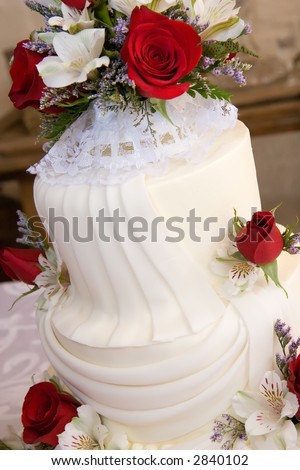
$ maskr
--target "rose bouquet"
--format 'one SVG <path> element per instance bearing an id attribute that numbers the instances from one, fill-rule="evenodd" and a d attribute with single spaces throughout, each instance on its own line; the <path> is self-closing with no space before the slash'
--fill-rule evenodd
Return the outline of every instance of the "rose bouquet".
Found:
<path id="1" fill-rule="evenodd" d="M 45 24 L 40 30 L 32 31 L 30 38 L 19 42 L 15 50 L 11 68 L 12 85 L 9 95 L 14 105 L 20 110 L 29 106 L 40 110 L 42 117 L 42 136 L 54 141 L 86 110 L 91 102 L 96 102 L 102 111 L 129 109 L 138 116 L 147 116 L 156 110 L 167 116 L 165 101 L 185 94 L 229 100 L 231 96 L 208 79 L 222 75 L 231 76 L 240 86 L 245 84 L 244 72 L 250 69 L 250 65 L 241 61 L 239 53 L 254 54 L 238 43 L 240 36 L 250 33 L 250 28 L 239 16 L 234 0 L 136 0 L 24 0 L 27 6 L 44 17 Z"/>

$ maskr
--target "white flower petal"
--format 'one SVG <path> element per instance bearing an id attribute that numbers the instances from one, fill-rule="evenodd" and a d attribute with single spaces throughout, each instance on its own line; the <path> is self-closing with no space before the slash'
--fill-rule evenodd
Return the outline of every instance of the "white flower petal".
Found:
<path id="1" fill-rule="evenodd" d="M 216 32 L 211 35 L 207 34 L 206 39 L 211 39 L 219 41 L 225 41 L 229 39 L 234 39 L 240 36 L 245 27 L 245 23 L 242 19 L 238 19 L 240 20 L 232 26 L 228 28 L 220 30 Z"/>
<path id="2" fill-rule="evenodd" d="M 99 68 L 102 66 L 108 66 L 109 64 L 109 59 L 107 56 L 103 56 L 103 57 L 95 59 L 94 59 L 87 64 L 86 65 L 83 69 L 78 79 L 78 82 L 82 82 L 86 80 L 89 73 L 97 68 Z"/>
<path id="3" fill-rule="evenodd" d="M 78 417 L 72 419 L 72 421 L 66 425 L 65 430 L 62 434 L 58 436 L 60 447 L 64 449 L 104 449 L 104 441 L 108 434 L 107 428 L 102 424 L 99 416 L 93 408 L 88 405 L 82 405 L 77 409 Z"/>
<path id="4" fill-rule="evenodd" d="M 91 406 L 87 405 L 82 405 L 77 409 L 78 419 L 77 419 L 75 424 L 77 428 L 88 434 L 94 431 L 92 430 L 97 427 L 101 422 L 99 415 L 97 413 Z M 106 431 L 107 433 L 107 429 L 105 426 Z"/>
<path id="5" fill-rule="evenodd" d="M 284 400 L 284 406 L 281 413 L 281 418 L 286 417 L 292 418 L 297 412 L 299 408 L 299 404 L 298 399 L 296 395 L 290 392 L 289 392 L 285 395 Z"/>
<path id="6" fill-rule="evenodd" d="M 113 433 L 109 433 L 108 437 L 105 440 L 105 449 L 110 450 L 126 450 L 129 448 L 129 444 L 127 436 L 124 432 L 115 432 Z"/>
<path id="7" fill-rule="evenodd" d="M 232 402 L 232 406 L 236 414 L 242 418 L 248 418 L 252 414 L 260 407 L 265 404 L 261 397 L 259 393 L 255 392 L 238 391 L 233 398 Z"/>
<path id="8" fill-rule="evenodd" d="M 39 39 L 47 44 L 52 44 L 54 38 L 57 33 L 49 32 L 45 32 L 47 33 L 39 33 L 38 36 Z"/>
<path id="9" fill-rule="evenodd" d="M 285 420 L 280 427 L 276 430 L 263 436 L 250 436 L 250 442 L 251 448 L 259 450 L 284 450 L 295 449 L 297 445 L 297 431 L 295 425 L 289 420 Z"/>
<path id="10" fill-rule="evenodd" d="M 65 431 L 59 435 L 58 434 L 58 439 L 59 445 L 62 450 L 80 450 L 95 449 L 97 443 L 87 434 L 80 430 L 75 427 L 73 421 L 77 418 L 74 418 L 71 423 L 68 423 L 65 427 Z"/>
<path id="11" fill-rule="evenodd" d="M 272 412 L 272 410 L 265 410 L 261 409 L 263 410 L 258 410 L 251 415 L 250 415 L 245 424 L 245 427 L 247 435 L 263 435 L 271 432 L 279 428 L 280 416 L 279 418 L 278 414 Z"/>
<path id="12" fill-rule="evenodd" d="M 140 1 L 134 0 L 108 0 L 108 5 L 112 8 L 128 16 L 130 16 L 133 9 L 137 6 L 147 5 L 153 1 L 151 0 L 138 0 Z"/>
<path id="13" fill-rule="evenodd" d="M 46 86 L 51 87 L 64 87 L 76 82 L 79 74 L 77 70 L 68 67 L 61 61 L 59 57 L 52 56 L 44 58 L 38 65 L 37 63 L 37 68 Z"/>
<path id="14" fill-rule="evenodd" d="M 229 272 L 232 267 L 234 263 L 232 260 L 225 261 L 216 259 L 218 260 L 216 260 L 212 261 L 211 266 L 212 271 L 216 274 L 222 277 L 228 278 Z"/>
<path id="15" fill-rule="evenodd" d="M 75 35 L 71 35 L 66 32 L 61 32 L 56 34 L 53 40 L 53 46 L 58 56 L 62 62 L 69 62 L 77 58 L 81 55 L 81 51 L 79 52 L 79 48 L 81 49 L 81 41 L 79 35 L 79 33 Z"/>

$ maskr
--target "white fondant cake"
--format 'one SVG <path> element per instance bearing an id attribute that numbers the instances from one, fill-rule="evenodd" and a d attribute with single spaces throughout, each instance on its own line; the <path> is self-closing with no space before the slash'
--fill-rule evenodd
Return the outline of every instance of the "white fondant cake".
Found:
<path id="1" fill-rule="evenodd" d="M 273 368 L 275 349 L 273 326 L 276 319 L 281 318 L 300 331 L 296 286 L 300 279 L 299 261 L 282 253 L 279 260 L 281 279 L 289 293 L 288 300 L 282 290 L 261 280 L 249 291 L 228 300 L 220 295 L 220 279 L 211 272 L 210 265 L 217 249 L 224 241 L 234 209 L 248 220 L 252 212 L 261 209 L 255 169 L 248 130 L 240 121 L 235 127 L 224 131 L 210 150 L 205 160 L 197 165 L 183 161 L 170 160 L 166 172 L 160 176 L 138 174 L 122 184 L 109 185 L 77 184 L 51 184 L 38 177 L 35 183 L 35 198 L 38 211 L 53 238 L 57 252 L 66 264 L 70 275 L 71 285 L 59 301 L 49 305 L 47 313 L 39 311 L 39 329 L 44 349 L 57 373 L 80 400 L 91 405 L 99 412 L 110 429 L 124 429 L 133 448 L 207 448 L 214 418 L 228 409 L 237 390 L 257 387 L 265 371 Z"/>

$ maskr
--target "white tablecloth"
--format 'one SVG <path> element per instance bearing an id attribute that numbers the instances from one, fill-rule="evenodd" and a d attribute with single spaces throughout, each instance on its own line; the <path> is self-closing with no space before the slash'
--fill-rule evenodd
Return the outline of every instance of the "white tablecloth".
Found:
<path id="1" fill-rule="evenodd" d="M 11 306 L 17 297 L 28 290 L 27 286 L 21 283 L 15 282 L 0 283 L 0 390 L 0 438 L 3 438 L 7 433 L 7 426 L 12 425 L 18 433 L 21 428 L 21 423 L 20 419 L 22 404 L 25 396 L 29 388 L 32 384 L 32 375 L 36 373 L 40 373 L 46 370 L 49 365 L 42 351 L 38 336 L 35 317 L 35 304 L 38 294 L 40 293 L 36 292 L 20 299 L 10 311 Z"/>

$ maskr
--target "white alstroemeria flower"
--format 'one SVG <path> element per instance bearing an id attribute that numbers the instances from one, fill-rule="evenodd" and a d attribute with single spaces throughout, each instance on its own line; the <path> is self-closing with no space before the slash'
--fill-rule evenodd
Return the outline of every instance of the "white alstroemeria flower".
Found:
<path id="1" fill-rule="evenodd" d="M 265 436 L 275 446 L 281 445 L 282 447 L 291 448 L 296 445 L 297 433 L 295 426 L 288 418 L 292 418 L 297 413 L 299 406 L 297 396 L 287 390 L 286 381 L 280 379 L 275 371 L 268 371 L 265 374 L 259 388 L 259 392 L 251 392 L 241 391 L 237 393 L 233 399 L 232 404 L 234 410 L 236 414 L 245 420 L 245 426 L 246 432 L 250 439 L 254 438 L 254 443 L 257 436 Z M 259 439 L 257 439 L 257 444 L 259 447 Z M 286 424 L 288 420 L 291 424 Z"/>
<path id="2" fill-rule="evenodd" d="M 51 17 L 48 21 L 49 26 L 57 26 L 61 27 L 64 31 L 68 31 L 73 35 L 81 30 L 86 29 L 93 28 L 94 24 L 94 20 L 91 20 L 88 10 L 88 7 L 91 3 L 87 1 L 83 10 L 81 11 L 70 7 L 62 3 L 61 8 L 62 13 L 63 17 L 57 16 Z"/>
<path id="3" fill-rule="evenodd" d="M 103 48 L 105 36 L 105 28 L 95 28 L 83 30 L 76 34 L 72 35 L 65 32 L 55 33 L 53 40 L 53 47 L 58 56 L 47 56 L 36 66 L 46 86 L 55 88 L 64 87 L 76 83 L 81 83 L 87 80 L 89 73 L 100 67 L 109 65 L 109 58 L 106 56 L 100 57 Z"/>
<path id="4" fill-rule="evenodd" d="M 153 11 L 158 12 L 162 12 L 167 9 L 176 4 L 178 0 L 108 0 L 108 5 L 112 8 L 120 12 L 125 14 L 126 16 L 130 16 L 132 11 L 136 6 L 140 7 L 145 5 Z"/>
<path id="5" fill-rule="evenodd" d="M 225 41 L 228 39 L 235 39 L 240 35 L 245 27 L 244 21 L 237 17 L 240 8 L 236 8 L 236 0 L 183 0 L 184 6 L 189 9 L 190 15 L 193 19 L 197 16 L 199 25 L 207 25 L 206 29 L 201 34 L 202 40 L 212 39 L 214 40 Z"/>
<path id="6" fill-rule="evenodd" d="M 108 447 L 110 439 L 109 430 L 101 422 L 100 416 L 88 405 L 82 405 L 77 409 L 78 417 L 73 418 L 71 422 L 66 425 L 64 432 L 58 435 L 59 447 L 63 450 L 83 450 L 96 449 L 101 450 L 114 448 L 112 447 Z M 113 447 L 116 449 L 124 449 L 128 448 L 128 442 L 125 437 L 123 441 L 119 440 L 122 443 L 123 447 Z"/>
<path id="7" fill-rule="evenodd" d="M 54 296 L 60 297 L 66 289 L 69 284 L 68 276 L 66 268 L 64 263 L 58 263 L 56 255 L 53 249 L 48 249 L 46 253 L 47 258 L 42 255 L 39 256 L 39 263 L 44 270 L 36 277 L 34 281 L 36 285 L 40 288 L 44 288 L 43 296 L 46 300 L 50 300 Z"/>
<path id="8" fill-rule="evenodd" d="M 298 435 L 296 427 L 291 420 L 285 420 L 279 429 L 264 435 L 256 436 L 251 436 L 249 439 L 249 444 L 251 449 L 260 450 L 289 450 L 294 449 L 298 447 L 297 441 Z"/>
<path id="9" fill-rule="evenodd" d="M 227 279 L 224 284 L 223 288 L 223 292 L 227 298 L 227 296 L 231 297 L 245 291 L 249 291 L 257 281 L 259 273 L 259 268 L 254 264 L 246 260 L 235 259 L 232 254 L 237 251 L 235 245 L 230 245 L 228 246 L 221 246 L 217 251 L 217 257 L 211 264 L 212 271 L 216 274 Z"/>

